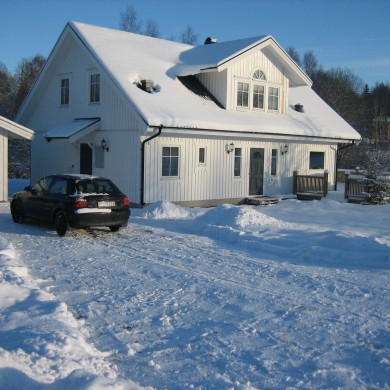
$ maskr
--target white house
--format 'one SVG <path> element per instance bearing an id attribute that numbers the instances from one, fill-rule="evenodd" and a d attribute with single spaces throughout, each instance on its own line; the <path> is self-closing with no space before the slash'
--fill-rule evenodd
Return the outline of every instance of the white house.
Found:
<path id="1" fill-rule="evenodd" d="M 8 139 L 26 139 L 31 140 L 35 133 L 31 130 L 12 121 L 0 116 L 0 202 L 8 201 Z"/>
<path id="2" fill-rule="evenodd" d="M 248 196 L 291 193 L 293 170 L 306 174 L 317 174 L 329 170 L 329 185 L 335 184 L 335 156 L 339 145 L 360 141 L 360 135 L 318 97 L 311 88 L 311 81 L 271 36 L 267 36 L 194 46 L 69 21 L 59 38 L 34 86 L 17 115 L 17 121 L 35 129 L 37 134 L 32 144 L 32 180 L 57 172 L 90 173 L 111 178 L 137 205 L 163 200 L 192 205 L 210 205 L 225 202 L 237 203 Z"/>

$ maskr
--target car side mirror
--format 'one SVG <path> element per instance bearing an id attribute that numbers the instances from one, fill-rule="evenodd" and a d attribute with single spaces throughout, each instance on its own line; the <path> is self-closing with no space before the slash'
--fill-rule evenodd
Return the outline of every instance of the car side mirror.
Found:
<path id="1" fill-rule="evenodd" d="M 24 189 L 24 191 L 32 192 L 31 191 L 31 186 L 26 186 Z"/>

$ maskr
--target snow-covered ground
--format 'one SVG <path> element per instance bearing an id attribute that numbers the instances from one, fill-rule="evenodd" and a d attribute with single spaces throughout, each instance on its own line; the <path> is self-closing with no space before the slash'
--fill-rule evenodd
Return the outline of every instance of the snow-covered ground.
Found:
<path id="1" fill-rule="evenodd" d="M 118 234 L 102 229 L 90 232 L 74 231 L 64 238 L 59 238 L 51 227 L 32 224 L 13 224 L 7 202 L 0 205 L 0 389 L 136 389 L 140 388 L 173 389 L 272 389 L 297 388 L 390 389 L 390 205 L 366 206 L 343 203 L 342 192 L 332 192 L 323 201 L 301 202 L 294 199 L 284 200 L 273 206 L 223 206 L 207 209 L 190 209 L 163 202 L 133 212 L 128 227 Z M 12 182 L 11 191 L 22 183 Z"/>

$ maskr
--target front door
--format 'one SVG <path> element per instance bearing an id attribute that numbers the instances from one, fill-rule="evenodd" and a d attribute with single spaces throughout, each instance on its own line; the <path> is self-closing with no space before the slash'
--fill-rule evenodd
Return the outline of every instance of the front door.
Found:
<path id="1" fill-rule="evenodd" d="M 85 143 L 81 143 L 80 146 L 80 172 L 81 174 L 85 174 L 92 175 L 92 149 L 89 144 Z"/>
<path id="2" fill-rule="evenodd" d="M 250 153 L 249 188 L 249 195 L 263 195 L 263 184 L 264 162 L 264 148 L 250 148 Z"/>

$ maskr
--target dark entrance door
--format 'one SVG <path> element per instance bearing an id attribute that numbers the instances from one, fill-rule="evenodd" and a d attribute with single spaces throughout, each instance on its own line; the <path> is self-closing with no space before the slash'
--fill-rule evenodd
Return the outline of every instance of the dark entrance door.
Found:
<path id="1" fill-rule="evenodd" d="M 260 148 L 250 148 L 250 160 L 249 183 L 249 195 L 263 195 L 263 184 L 264 162 L 264 149 Z"/>
<path id="2" fill-rule="evenodd" d="M 80 173 L 83 174 L 87 174 L 92 175 L 92 149 L 87 143 L 84 143 L 80 144 Z"/>

